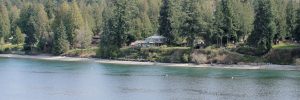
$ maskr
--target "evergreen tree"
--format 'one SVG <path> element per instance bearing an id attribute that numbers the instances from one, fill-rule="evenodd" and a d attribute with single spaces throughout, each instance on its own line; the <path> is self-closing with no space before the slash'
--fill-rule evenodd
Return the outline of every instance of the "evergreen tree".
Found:
<path id="1" fill-rule="evenodd" d="M 65 23 L 67 36 L 68 36 L 68 40 L 70 44 L 71 48 L 75 48 L 76 46 L 76 38 L 79 30 L 82 29 L 83 25 L 83 20 L 81 12 L 79 8 L 76 0 L 73 0 L 71 5 L 71 9 L 70 9 L 68 14 L 69 14 L 67 18 L 67 22 Z"/>
<path id="2" fill-rule="evenodd" d="M 32 51 L 37 50 L 42 50 L 44 53 L 46 50 L 46 48 L 51 41 L 50 42 L 50 37 L 48 32 L 47 32 L 49 28 L 49 24 L 47 15 L 44 9 L 43 5 L 39 4 L 35 5 L 31 4 L 27 4 L 21 11 L 19 22 L 19 25 L 21 29 L 26 35 L 25 41 L 24 50 L 26 50 L 26 53 L 32 53 Z M 50 48 L 49 46 L 48 48 Z"/>
<path id="3" fill-rule="evenodd" d="M 234 5 L 235 5 L 235 9 L 234 9 L 237 14 L 237 29 L 238 27 L 237 32 L 238 41 L 236 42 L 245 42 L 248 36 L 249 36 L 253 29 L 254 15 L 255 17 L 253 6 L 250 1 L 245 1 L 243 2 L 235 2 Z"/>
<path id="4" fill-rule="evenodd" d="M 159 25 L 158 33 L 161 35 L 166 37 L 167 38 L 167 42 L 170 46 L 170 44 L 174 44 L 175 42 L 174 37 L 175 39 L 173 32 L 172 34 L 171 18 L 171 13 L 170 0 L 163 0 L 163 3 L 160 10 Z"/>
<path id="5" fill-rule="evenodd" d="M 53 54 L 58 55 L 62 54 L 68 51 L 69 49 L 69 42 L 67 40 L 67 35 L 65 30 L 66 30 L 64 25 L 62 21 L 61 21 L 59 25 L 58 24 L 58 28 L 57 26 L 54 33 L 54 46 L 52 52 Z"/>
<path id="6" fill-rule="evenodd" d="M 174 43 L 179 44 L 183 42 L 184 40 L 181 35 L 180 31 L 181 25 L 183 22 L 184 18 L 183 14 L 184 16 L 184 12 L 182 12 L 182 2 L 184 1 L 180 0 L 170 0 L 171 17 L 170 22 L 171 20 L 171 26 L 172 30 L 171 34 L 172 33 L 174 37 Z M 196 8 L 195 10 L 197 10 Z"/>
<path id="7" fill-rule="evenodd" d="M 46 0 L 48 1 L 44 1 L 46 2 L 45 5 L 45 10 L 47 13 L 48 18 L 51 19 L 55 17 L 55 4 L 53 0 Z"/>
<path id="8" fill-rule="evenodd" d="M 6 42 L 8 42 L 11 35 L 10 34 L 10 23 L 9 16 L 6 6 L 2 4 L 0 4 L 0 44 Z"/>
<path id="9" fill-rule="evenodd" d="M 85 21 L 85 27 L 81 30 L 79 31 L 77 36 L 76 39 L 78 41 L 78 45 L 80 49 L 84 49 L 90 47 L 92 40 L 91 42 L 93 34 L 89 26 L 88 27 L 88 23 L 89 22 Z"/>
<path id="10" fill-rule="evenodd" d="M 37 42 L 38 42 L 38 34 L 36 29 L 38 29 L 34 26 L 38 26 L 37 25 L 34 18 L 36 14 L 36 10 L 34 9 L 33 5 L 29 4 L 27 4 L 21 11 L 19 23 L 19 25 L 21 29 L 26 35 L 24 47 L 25 53 L 28 54 L 33 53 L 34 49 L 35 50 Z"/>
<path id="11" fill-rule="evenodd" d="M 34 19 L 36 24 L 35 25 L 36 31 L 38 35 L 39 40 L 38 41 L 38 49 L 41 51 L 46 52 L 50 52 L 50 48 L 52 47 L 49 47 L 51 43 L 50 38 L 51 37 L 48 31 L 50 27 L 49 22 L 49 20 L 47 14 L 44 9 L 45 9 L 43 5 L 41 4 L 37 4 L 35 10 L 36 8 L 36 15 L 34 15 Z"/>
<path id="12" fill-rule="evenodd" d="M 254 30 L 253 32 L 248 39 L 248 45 L 259 49 L 263 51 L 261 52 L 268 52 L 272 47 L 272 43 L 276 30 L 276 25 L 274 21 L 274 15 L 272 11 L 272 5 L 271 0 L 259 0 L 258 3 L 256 10 L 256 14 L 254 24 Z"/>
<path id="13" fill-rule="evenodd" d="M 224 31 L 226 35 L 227 43 L 231 41 L 231 40 L 235 42 L 236 42 L 238 38 L 237 35 L 238 26 L 237 25 L 237 16 L 233 9 L 233 2 L 236 2 L 232 0 L 222 0 L 222 7 L 224 15 Z"/>
<path id="14" fill-rule="evenodd" d="M 20 28 L 18 26 L 15 31 L 13 32 L 15 32 L 13 38 L 13 44 L 23 44 L 25 40 L 24 34 L 22 33 Z"/>
<path id="15" fill-rule="evenodd" d="M 112 9 L 105 9 L 103 13 L 104 20 L 103 33 L 101 35 L 101 40 L 99 46 L 99 51 L 97 52 L 97 56 L 103 58 L 114 58 L 118 56 L 119 48 L 117 42 L 114 41 L 118 41 L 118 38 L 115 29 L 116 25 L 115 24 L 115 19 L 112 17 L 115 16 Z"/>
<path id="16" fill-rule="evenodd" d="M 297 10 L 297 16 L 296 27 L 294 32 L 294 36 L 295 40 L 300 41 L 300 6 Z"/>
<path id="17" fill-rule="evenodd" d="M 18 21 L 20 17 L 20 10 L 15 6 L 13 6 L 10 11 L 10 21 L 11 29 L 10 29 L 12 33 L 13 36 L 17 35 L 15 33 L 17 32 L 15 32 L 17 27 L 18 27 L 17 23 L 18 25 Z"/>
<path id="18" fill-rule="evenodd" d="M 101 32 L 102 34 L 103 28 L 103 17 L 102 13 L 103 13 L 105 6 L 106 8 L 106 4 L 105 0 L 101 1 L 100 3 L 96 4 L 95 3 L 91 6 L 93 6 L 93 14 L 92 14 L 95 20 L 95 25 L 93 29 L 93 33 L 96 35 L 100 35 Z"/>
<path id="19" fill-rule="evenodd" d="M 287 11 L 283 8 L 286 8 L 285 0 L 272 0 L 273 12 L 274 12 L 276 28 L 276 32 L 274 37 L 274 41 L 273 41 L 276 45 L 280 39 L 281 40 L 285 39 L 285 38 L 287 34 L 286 30 L 287 31 L 286 27 L 287 29 L 287 23 L 285 17 L 286 19 L 286 12 L 284 11 Z"/>
<path id="20" fill-rule="evenodd" d="M 213 30 L 212 35 L 211 33 L 209 37 L 211 38 L 210 41 L 211 39 L 211 43 L 215 43 L 219 45 L 219 46 L 223 46 L 223 39 L 225 35 L 225 31 L 224 33 L 225 28 L 224 19 L 224 15 L 222 7 L 222 3 L 221 2 L 217 2 L 216 5 L 216 11 L 214 13 L 214 17 Z"/>
<path id="21" fill-rule="evenodd" d="M 296 2 L 292 0 L 289 0 L 288 3 L 286 10 L 286 14 L 287 30 L 287 34 L 288 32 L 287 36 L 289 37 L 293 37 L 291 36 L 296 35 L 294 33 L 296 25 L 297 14 L 295 4 Z"/>
<path id="22" fill-rule="evenodd" d="M 119 48 L 120 48 L 124 45 L 127 40 L 125 39 L 127 39 L 126 34 L 128 31 L 128 26 L 129 26 L 127 21 L 129 20 L 128 17 L 128 16 L 126 12 L 126 6 L 128 2 L 125 0 L 121 0 L 123 1 L 116 1 L 115 3 L 115 7 L 116 7 L 114 11 L 115 15 L 113 19 L 114 21 L 115 19 L 115 28 L 112 30 L 115 31 L 115 39 L 118 40 L 114 42 L 116 42 L 116 46 Z"/>
<path id="23" fill-rule="evenodd" d="M 51 24 L 52 30 L 55 30 L 56 26 L 57 28 L 58 26 L 61 22 L 61 21 L 63 22 L 65 27 L 67 26 L 69 18 L 69 12 L 70 8 L 67 2 L 63 1 L 59 6 L 56 13 L 55 14 L 55 18 L 52 25 Z"/>
<path id="24" fill-rule="evenodd" d="M 116 1 L 112 4 L 113 6 L 113 8 L 107 9 L 104 11 L 103 16 L 105 18 L 104 21 L 103 33 L 101 35 L 101 40 L 98 54 L 96 54 L 102 58 L 114 58 L 118 56 L 120 48 L 127 42 L 128 22 L 128 16 L 126 12 L 126 6 L 128 2 L 124 0 L 121 1 Z"/>
<path id="25" fill-rule="evenodd" d="M 182 33 L 183 36 L 187 38 L 186 39 L 188 43 L 188 44 L 192 49 L 194 46 L 194 40 L 195 40 L 197 36 L 199 36 L 203 28 L 200 22 L 200 15 L 198 11 L 197 12 L 198 7 L 197 9 L 199 3 L 198 0 L 187 0 L 189 1 L 184 1 L 183 7 L 183 11 L 185 14 L 184 18 L 185 18 L 181 27 Z"/>

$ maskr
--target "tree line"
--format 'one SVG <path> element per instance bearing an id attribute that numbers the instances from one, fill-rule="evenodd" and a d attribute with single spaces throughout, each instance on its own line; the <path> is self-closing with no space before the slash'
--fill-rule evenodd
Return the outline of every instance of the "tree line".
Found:
<path id="1" fill-rule="evenodd" d="M 206 45 L 215 45 L 222 47 L 228 44 L 245 44 L 248 46 L 267 53 L 272 47 L 272 45 L 277 43 L 282 40 L 291 40 L 300 41 L 300 9 L 298 0 L 0 0 L 0 43 L 24 44 L 24 51 L 29 54 L 35 52 L 50 53 L 59 55 L 71 49 L 82 49 L 92 47 L 92 36 L 100 36 L 99 51 L 98 53 L 100 57 L 105 58 L 116 57 L 121 48 L 129 45 L 132 41 L 143 39 L 149 36 L 156 34 L 164 36 L 168 39 L 166 43 L 170 46 L 178 46 L 183 43 L 185 43 L 192 48 L 196 45 L 198 40 L 204 40 Z"/>

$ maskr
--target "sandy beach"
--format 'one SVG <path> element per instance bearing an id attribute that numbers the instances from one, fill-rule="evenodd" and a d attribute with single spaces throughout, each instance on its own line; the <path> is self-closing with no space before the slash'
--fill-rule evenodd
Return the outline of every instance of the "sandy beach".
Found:
<path id="1" fill-rule="evenodd" d="M 233 69 L 259 69 L 278 70 L 300 70 L 300 66 L 294 65 L 283 65 L 265 64 L 259 64 L 261 65 L 252 64 L 246 65 L 248 64 L 242 65 L 233 65 L 213 64 L 202 64 L 198 65 L 191 63 L 165 63 L 147 62 L 127 61 L 109 60 L 105 59 L 89 58 L 68 57 L 61 56 L 41 55 L 33 55 L 35 56 L 29 55 L 25 55 L 7 54 L 0 54 L 0 58 L 8 58 L 27 59 L 34 59 L 43 60 L 62 61 L 72 61 L 70 62 L 77 61 L 83 61 L 99 63 L 104 64 L 115 64 L 130 65 L 155 66 L 174 67 L 186 67 L 205 68 L 214 68 Z"/>

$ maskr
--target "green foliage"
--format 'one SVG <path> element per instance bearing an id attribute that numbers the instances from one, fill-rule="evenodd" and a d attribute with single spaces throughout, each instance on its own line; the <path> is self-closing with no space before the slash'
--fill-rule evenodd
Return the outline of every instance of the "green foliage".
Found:
<path id="1" fill-rule="evenodd" d="M 198 4 L 199 4 L 198 0 L 187 0 L 189 1 L 184 1 L 183 6 L 184 4 L 183 11 L 185 15 L 184 17 L 185 19 L 181 27 L 181 32 L 184 37 L 186 37 L 187 41 L 189 46 L 193 48 L 194 46 L 194 42 L 196 38 L 196 36 L 199 36 L 203 29 L 202 23 L 200 19 L 200 14 L 198 10 Z"/>
<path id="2" fill-rule="evenodd" d="M 126 11 L 126 9 L 129 9 L 125 6 L 128 4 L 128 1 L 117 1 L 113 3 L 114 9 L 107 9 L 104 13 L 108 15 L 104 15 L 106 16 L 110 16 L 105 19 L 104 24 L 105 25 L 103 30 L 104 30 L 102 35 L 101 36 L 102 38 L 100 44 L 100 48 L 98 54 L 100 57 L 105 58 L 113 58 L 118 56 L 120 48 L 126 43 L 127 39 L 128 23 L 129 14 Z"/>
<path id="3" fill-rule="evenodd" d="M 234 41 L 237 41 L 237 27 L 238 29 L 237 20 L 237 16 L 235 12 L 234 13 L 234 8 L 233 3 L 236 1 L 230 0 L 222 0 L 221 3 L 224 15 L 224 30 L 223 30 L 225 34 L 226 40 L 227 38 L 227 42 L 232 41 L 230 40 Z"/>
<path id="4" fill-rule="evenodd" d="M 276 64 L 293 64 L 295 59 L 300 57 L 300 53 L 299 52 L 300 48 L 298 46 L 298 48 L 282 49 L 274 49 L 270 51 L 266 56 L 265 54 L 265 58 L 267 61 L 268 62 Z"/>
<path id="5" fill-rule="evenodd" d="M 64 25 L 62 21 L 56 29 L 54 35 L 54 46 L 52 52 L 53 54 L 58 55 L 62 54 L 68 51 L 69 49 L 69 42 L 65 39 L 67 39 L 66 30 Z"/>
<path id="6" fill-rule="evenodd" d="M 3 42 L 8 42 L 11 35 L 10 34 L 10 23 L 9 14 L 5 5 L 4 4 L 0 4 L 0 44 L 5 43 Z"/>
<path id="7" fill-rule="evenodd" d="M 237 48 L 236 52 L 247 55 L 257 56 L 261 56 L 265 54 L 267 51 L 266 50 L 253 47 L 244 46 L 242 47 Z"/>
<path id="8" fill-rule="evenodd" d="M 77 47 L 81 49 L 89 48 L 90 47 L 93 33 L 92 32 L 88 25 L 87 20 L 85 24 L 85 27 L 81 30 L 79 30 L 76 38 L 77 43 Z"/>
<path id="9" fill-rule="evenodd" d="M 173 32 L 172 34 L 171 18 L 171 9 L 170 4 L 171 0 L 162 0 L 163 2 L 163 3 L 160 10 L 159 23 L 158 33 L 161 35 L 166 37 L 167 39 L 167 43 L 169 44 L 173 44 L 175 43 L 174 39 L 175 39 Z"/>
<path id="10" fill-rule="evenodd" d="M 0 45 L 0 54 L 3 53 L 13 53 L 13 51 L 21 51 L 23 47 L 23 45 L 18 45 L 6 44 L 2 44 L 4 45 Z"/>
<path id="11" fill-rule="evenodd" d="M 297 16 L 296 9 L 295 1 L 291 0 L 289 0 L 286 10 L 286 15 L 287 29 L 288 35 L 286 36 L 291 37 L 295 35 L 296 20 Z"/>
<path id="12" fill-rule="evenodd" d="M 253 35 L 252 33 L 248 40 L 248 45 L 259 49 L 260 50 L 264 50 L 262 51 L 267 52 L 272 49 L 273 40 L 276 30 L 276 25 L 274 19 L 275 19 L 274 14 L 272 10 L 272 4 L 271 0 L 260 0 L 262 1 L 258 1 L 258 6 L 256 9 L 256 14 L 254 24 L 254 28 Z"/>
<path id="13" fill-rule="evenodd" d="M 20 9 L 15 6 L 13 6 L 10 10 L 10 20 L 11 28 L 10 28 L 12 36 L 15 36 L 16 34 L 17 27 L 19 27 L 18 24 L 18 22 L 20 18 Z M 14 43 L 16 41 L 13 40 L 12 42 Z"/>
<path id="14" fill-rule="evenodd" d="M 13 32 L 15 32 L 13 36 L 13 42 L 11 43 L 16 44 L 23 44 L 25 40 L 24 34 L 22 33 L 20 28 L 18 26 L 15 31 Z"/>
<path id="15" fill-rule="evenodd" d="M 66 48 L 57 48 L 68 46 L 72 49 L 78 50 L 79 49 L 84 50 L 93 46 L 92 41 L 96 44 L 100 35 L 100 39 L 98 55 L 103 58 L 118 58 L 124 56 L 124 52 L 122 48 L 126 47 L 133 42 L 137 40 L 143 40 L 148 37 L 155 34 L 159 34 L 168 38 L 168 46 L 159 48 L 161 49 L 170 46 L 188 46 L 192 47 L 199 44 L 199 41 L 204 41 L 205 45 L 217 48 L 225 46 L 234 48 L 240 44 L 248 43 L 249 47 L 244 47 L 238 48 L 238 52 L 251 55 L 261 55 L 268 52 L 272 48 L 272 44 L 278 40 L 293 39 L 300 41 L 300 15 L 297 11 L 299 8 L 299 0 L 1 0 L 0 6 L 0 44 L 8 43 L 19 44 L 24 44 L 24 50 L 28 53 L 36 52 L 53 53 L 52 48 L 61 49 L 57 54 L 66 53 Z M 165 62 L 178 61 L 187 62 L 191 60 L 188 53 L 179 54 L 183 52 L 178 52 L 166 53 L 163 49 L 156 52 L 148 52 L 144 59 L 154 61 L 167 61 Z M 140 55 L 139 50 L 133 50 L 132 56 L 138 57 Z M 65 27 L 64 32 L 58 30 L 59 27 Z M 65 33 L 62 38 L 56 33 Z M 279 48 L 291 48 L 288 46 L 282 46 Z M 60 41 L 63 39 L 67 41 Z"/>
<path id="16" fill-rule="evenodd" d="M 48 45 L 52 43 L 50 37 L 51 37 L 48 31 L 49 31 L 50 28 L 49 21 L 47 14 L 44 9 L 45 9 L 43 5 L 39 4 L 37 4 L 35 9 L 36 11 L 36 15 L 34 15 L 34 19 L 35 23 L 36 23 L 34 27 L 36 28 L 36 33 L 38 37 L 38 50 L 44 52 L 50 52 L 50 50 L 48 50 L 52 47 L 48 47 L 50 46 Z"/>
<path id="17" fill-rule="evenodd" d="M 23 8 L 22 8 L 20 16 L 22 16 L 19 20 L 19 25 L 21 29 L 26 35 L 24 47 L 25 52 L 28 54 L 35 50 L 36 45 L 38 41 L 38 34 L 35 26 L 37 26 L 35 20 L 34 22 L 35 18 L 34 20 L 36 14 L 36 10 L 33 6 L 32 4 L 28 4 Z"/>
<path id="18" fill-rule="evenodd" d="M 297 41 L 300 41 L 300 6 L 297 11 L 297 17 L 296 26 L 295 30 L 294 37 Z"/>
<path id="19" fill-rule="evenodd" d="M 47 13 L 48 18 L 51 19 L 55 17 L 55 4 L 53 0 L 46 0 L 45 6 L 45 10 Z"/>
<path id="20" fill-rule="evenodd" d="M 70 50 L 66 52 L 63 54 L 64 56 L 75 57 L 94 57 L 96 54 L 96 50 L 97 52 L 98 48 L 90 48 L 86 49 L 76 49 Z"/>
<path id="21" fill-rule="evenodd" d="M 163 47 L 159 48 L 142 48 L 139 53 L 140 57 L 146 60 L 155 62 L 159 61 L 157 62 L 174 63 L 180 63 L 189 62 L 189 58 L 190 48 L 184 47 Z"/>
<path id="22" fill-rule="evenodd" d="M 274 18 L 276 19 L 274 19 L 276 26 L 276 32 L 274 36 L 274 41 L 275 39 L 280 40 L 284 40 L 287 35 L 288 35 L 287 33 L 287 29 L 288 25 L 287 27 L 286 17 L 287 13 L 286 14 L 286 9 L 282 9 L 284 8 L 288 8 L 286 6 L 286 2 L 283 0 L 273 0 L 273 4 L 272 6 L 274 7 L 271 7 L 275 10 L 273 10 L 274 14 Z"/>
<path id="23" fill-rule="evenodd" d="M 215 44 L 219 44 L 217 45 L 222 46 L 226 43 L 230 43 L 228 42 L 235 44 L 239 42 L 244 42 L 252 31 L 253 30 L 253 26 L 252 24 L 254 20 L 254 10 L 251 1 L 242 1 L 226 0 L 223 0 L 216 2 L 216 10 L 214 13 L 214 21 L 212 25 L 213 25 L 211 31 L 206 32 L 209 33 L 207 37 L 211 41 L 206 41 Z"/>
<path id="24" fill-rule="evenodd" d="M 77 31 L 83 28 L 84 24 L 84 23 L 81 12 L 76 1 L 77 0 L 73 0 L 71 4 L 71 6 L 68 12 L 68 13 L 65 24 L 66 30 L 67 35 L 69 43 L 71 48 L 75 48 L 77 40 L 76 42 L 76 39 L 77 35 L 78 35 Z"/>

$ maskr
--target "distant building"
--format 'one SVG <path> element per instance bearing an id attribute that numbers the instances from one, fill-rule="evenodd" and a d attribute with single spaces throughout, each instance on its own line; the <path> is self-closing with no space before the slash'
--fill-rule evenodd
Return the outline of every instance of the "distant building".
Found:
<path id="1" fill-rule="evenodd" d="M 146 46 L 160 46 L 165 44 L 167 39 L 166 38 L 162 36 L 155 35 L 150 37 L 149 37 L 145 39 L 145 42 Z"/>
<path id="2" fill-rule="evenodd" d="M 139 40 L 132 43 L 131 44 L 132 47 L 154 47 L 161 46 L 165 44 L 167 39 L 165 37 L 157 35 L 153 35 L 155 36 L 151 36 L 147 38 L 144 40 Z"/>

